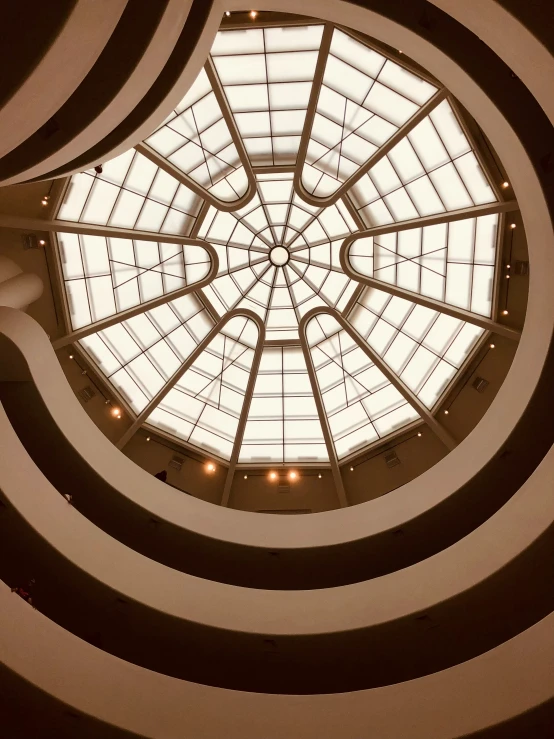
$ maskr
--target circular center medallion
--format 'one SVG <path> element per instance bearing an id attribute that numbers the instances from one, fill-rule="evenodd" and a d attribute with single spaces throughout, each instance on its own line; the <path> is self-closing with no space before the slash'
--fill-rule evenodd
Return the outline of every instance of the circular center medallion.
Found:
<path id="1" fill-rule="evenodd" d="M 286 265 L 289 260 L 290 255 L 289 254 L 288 249 L 283 246 L 277 246 L 270 250 L 269 258 L 272 264 L 280 267 Z"/>

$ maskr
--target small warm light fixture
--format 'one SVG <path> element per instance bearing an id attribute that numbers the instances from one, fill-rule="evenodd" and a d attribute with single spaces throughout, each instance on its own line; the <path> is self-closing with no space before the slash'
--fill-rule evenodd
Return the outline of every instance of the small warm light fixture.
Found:
<path id="1" fill-rule="evenodd" d="M 269 479 L 273 481 L 277 479 L 277 473 L 273 471 L 269 473 Z"/>
<path id="2" fill-rule="evenodd" d="M 149 437 L 146 437 L 146 441 L 149 442 L 150 442 L 151 438 L 152 437 L 147 436 Z"/>
<path id="3" fill-rule="evenodd" d="M 39 243 L 40 246 L 44 246 L 46 245 L 46 241 L 44 239 L 40 239 L 38 243 Z"/>
<path id="4" fill-rule="evenodd" d="M 74 357 L 73 353 L 72 355 L 71 353 L 69 356 L 69 360 L 70 359 L 72 360 Z"/>
<path id="5" fill-rule="evenodd" d="M 320 475 L 319 473 L 318 478 L 321 479 L 322 477 L 321 473 Z"/>
<path id="6" fill-rule="evenodd" d="M 422 436 L 422 433 L 420 432 L 418 432 L 417 436 L 420 437 Z"/>
<path id="7" fill-rule="evenodd" d="M 354 467 L 351 466 L 350 469 L 351 473 L 352 472 L 354 471 Z"/>
<path id="8" fill-rule="evenodd" d="M 113 407 L 111 410 L 111 414 L 116 418 L 121 418 L 121 409 L 117 407 Z"/>
<path id="9" fill-rule="evenodd" d="M 510 263 L 509 265 L 508 263 L 506 266 L 507 269 L 510 269 L 511 267 Z"/>
<path id="10" fill-rule="evenodd" d="M 510 275 L 508 274 L 506 274 L 505 277 L 506 279 L 510 279 Z"/>
<path id="11" fill-rule="evenodd" d="M 505 189 L 509 187 L 509 182 L 505 181 L 502 183 L 502 187 Z"/>
<path id="12" fill-rule="evenodd" d="M 505 316 L 509 314 L 508 310 L 503 310 L 502 313 L 502 315 L 506 315 Z"/>
<path id="13" fill-rule="evenodd" d="M 208 462 L 206 465 L 206 471 L 211 474 L 215 472 L 216 467 L 214 463 L 212 462 Z"/>
<path id="14" fill-rule="evenodd" d="M 245 480 L 248 479 L 248 475 L 244 475 L 244 478 Z"/>
<path id="15" fill-rule="evenodd" d="M 229 11 L 225 11 L 225 16 L 229 17 L 231 14 L 231 12 Z"/>
<path id="16" fill-rule="evenodd" d="M 512 223 L 511 222 L 510 227 L 512 230 L 516 228 L 516 224 L 514 223 Z"/>
<path id="17" fill-rule="evenodd" d="M 249 14 L 252 19 L 255 19 L 257 17 L 258 13 L 257 11 L 253 10 L 251 10 Z"/>
<path id="18" fill-rule="evenodd" d="M 495 348 L 495 344 L 493 343 L 492 342 L 489 346 L 490 349 L 494 349 Z"/>
<path id="19" fill-rule="evenodd" d="M 295 480 L 299 477 L 298 476 L 297 472 L 293 471 L 290 471 L 288 476 L 290 480 Z"/>
<path id="20" fill-rule="evenodd" d="M 444 414 L 447 415 L 449 414 L 449 410 L 447 408 L 445 411 L 444 409 Z"/>

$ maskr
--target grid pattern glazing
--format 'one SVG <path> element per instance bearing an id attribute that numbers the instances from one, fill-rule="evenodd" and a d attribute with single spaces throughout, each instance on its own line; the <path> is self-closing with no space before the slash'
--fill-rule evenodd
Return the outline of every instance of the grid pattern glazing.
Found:
<path id="1" fill-rule="evenodd" d="M 481 328 L 398 297 L 394 297 L 373 288 L 365 288 L 350 316 L 350 322 L 368 344 L 386 363 L 407 387 L 411 389 L 428 408 L 432 408 L 484 332 Z"/>
<path id="2" fill-rule="evenodd" d="M 369 227 L 456 210 L 493 202 L 497 199 L 469 141 L 465 134 L 449 101 L 444 100 L 383 158 L 353 185 L 350 192 L 354 203 L 365 224 Z"/>
<path id="3" fill-rule="evenodd" d="M 61 220 L 138 230 L 175 234 L 186 236 L 190 235 L 203 200 L 191 190 L 181 184 L 151 161 L 136 151 L 130 150 L 103 165 L 103 173 L 97 174 L 94 169 L 72 176 L 57 218 Z"/>
<path id="4" fill-rule="evenodd" d="M 307 324 L 306 331 L 310 355 L 315 371 L 337 456 L 339 460 L 391 433 L 398 428 L 420 419 L 417 413 L 353 339 L 331 315 L 322 314 L 314 316 Z"/>
<path id="5" fill-rule="evenodd" d="M 248 181 L 245 169 L 233 140 L 232 135 L 205 69 L 203 69 L 185 97 L 160 128 L 146 139 L 145 143 L 170 162 L 213 197 L 225 203 L 231 203 L 240 199 L 247 191 Z"/>
<path id="6" fill-rule="evenodd" d="M 263 352 L 238 462 L 250 463 L 323 462 L 328 461 L 328 454 L 302 350 L 300 347 L 266 347 Z"/>
<path id="7" fill-rule="evenodd" d="M 222 31 L 217 34 L 211 54 L 246 149 L 253 165 L 282 165 L 295 163 L 309 100 L 323 29 L 322 25 L 311 26 Z"/>
<path id="8" fill-rule="evenodd" d="M 415 294 L 492 319 L 501 214 L 482 215 L 471 208 L 499 200 L 450 99 L 436 85 L 341 30 L 318 23 L 305 26 L 269 27 L 219 31 L 204 69 L 177 108 L 144 143 L 148 157 L 132 149 L 104 165 L 100 175 L 92 170 L 73 176 L 56 218 L 79 224 L 58 233 L 59 257 L 72 330 L 79 330 L 80 345 L 137 417 L 172 438 L 227 463 L 239 454 L 239 464 L 335 464 L 421 419 L 416 408 L 434 409 L 486 331 L 466 321 L 417 304 Z M 339 257 L 343 241 L 364 229 L 411 219 L 410 229 L 352 241 L 347 257 L 360 278 L 370 277 L 403 292 L 403 299 L 361 284 L 343 273 Z M 144 240 L 139 231 L 205 239 L 219 255 L 219 272 L 207 286 L 196 287 L 208 274 L 212 263 L 202 243 L 187 245 Z M 416 219 L 462 209 L 464 220 L 428 226 Z M 295 175 L 301 173 L 305 198 L 337 198 L 334 204 L 323 207 L 307 203 L 295 189 Z M 253 317 L 227 315 L 234 309 L 251 311 L 264 322 L 266 344 L 258 348 L 259 330 Z M 263 349 L 251 399 L 247 390 L 256 350 Z M 298 325 L 313 310 L 304 345 Z M 119 235 L 100 236 L 92 226 L 122 229 Z M 340 314 L 355 331 L 354 338 L 336 318 Z M 175 291 L 192 286 L 196 291 L 175 299 Z M 248 409 L 243 437 L 240 415 Z M 130 318 L 118 313 L 144 311 Z M 348 180 L 365 171 L 354 184 Z"/>
<path id="9" fill-rule="evenodd" d="M 81 346 L 137 414 L 141 412 L 170 379 L 213 326 L 213 322 L 200 302 L 194 295 L 187 295 L 79 340 Z"/>
<path id="10" fill-rule="evenodd" d="M 355 241 L 349 249 L 349 260 L 353 269 L 363 276 L 371 277 L 473 312 L 490 317 L 492 312 L 493 289 L 499 218 L 497 214 L 413 229 L 372 237 L 363 237 Z"/>
<path id="11" fill-rule="evenodd" d="M 203 290 L 219 314 L 223 315 L 235 307 L 252 309 L 265 321 L 268 339 L 298 338 L 298 320 L 315 306 L 345 307 L 356 286 L 342 271 L 339 261 L 339 252 L 342 240 L 357 229 L 343 202 L 323 209 L 307 205 L 294 191 L 292 173 L 257 175 L 257 194 L 248 205 L 233 213 L 224 213 L 211 208 L 198 234 L 215 246 L 219 257 L 220 269 L 218 277 Z M 288 251 L 289 259 L 283 267 L 272 263 L 271 250 L 282 245 Z"/>
<path id="12" fill-rule="evenodd" d="M 201 246 L 156 243 L 126 238 L 109 238 L 84 234 L 58 233 L 59 251 L 72 328 L 77 329 L 198 282 L 207 276 L 211 265 L 210 255 Z"/>
<path id="13" fill-rule="evenodd" d="M 438 91 L 436 87 L 336 28 L 333 34 L 322 83 L 319 91 L 316 110 L 302 172 L 302 183 L 307 192 L 318 197 L 330 196 L 369 159 L 404 124 Z"/>
<path id="14" fill-rule="evenodd" d="M 238 316 L 229 320 L 147 419 L 146 423 L 225 460 L 230 459 L 251 370 L 258 337 L 258 329 L 253 320 Z"/>

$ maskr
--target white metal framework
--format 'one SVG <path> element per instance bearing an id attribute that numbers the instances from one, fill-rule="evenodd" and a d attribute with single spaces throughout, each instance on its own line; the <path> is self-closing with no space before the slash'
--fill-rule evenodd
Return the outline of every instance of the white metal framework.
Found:
<path id="1" fill-rule="evenodd" d="M 68 317 L 68 332 L 55 346 L 77 342 L 118 393 L 133 420 L 119 441 L 122 447 L 143 423 L 230 466 L 222 502 L 228 504 L 235 465 L 331 465 L 341 506 L 347 504 L 339 466 L 382 439 L 418 423 L 426 423 L 449 449 L 457 444 L 433 414 L 478 342 L 492 331 L 516 340 L 520 334 L 495 316 L 500 237 L 505 213 L 518 208 L 514 202 L 504 202 L 461 120 L 455 102 L 441 85 L 346 31 L 319 22 L 306 25 L 219 31 L 207 63 L 189 92 L 163 124 L 134 149 L 105 164 L 101 173 L 89 171 L 71 178 L 54 221 L 40 221 L 37 229 L 57 231 L 57 248 Z"/>

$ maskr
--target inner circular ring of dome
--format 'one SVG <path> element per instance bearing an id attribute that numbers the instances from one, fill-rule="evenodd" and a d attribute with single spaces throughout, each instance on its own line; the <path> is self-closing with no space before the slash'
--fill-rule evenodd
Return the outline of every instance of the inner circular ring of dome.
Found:
<path id="1" fill-rule="evenodd" d="M 277 246 L 271 249 L 269 256 L 271 262 L 274 266 L 281 267 L 285 266 L 288 262 L 290 258 L 289 252 L 287 248 L 283 246 Z"/>
<path id="2" fill-rule="evenodd" d="M 80 232 L 59 230 L 58 241 L 71 322 L 80 346 L 109 381 L 134 420 L 127 437 L 143 425 L 234 466 L 289 464 L 338 468 L 373 446 L 425 425 L 448 450 L 457 445 L 442 413 L 449 393 L 491 333 L 517 341 L 518 331 L 509 327 L 500 293 L 503 234 L 513 207 L 480 153 L 457 103 L 438 80 L 373 41 L 314 19 L 310 24 L 220 29 L 205 67 L 179 105 L 144 142 L 95 171 L 74 175 L 56 218 L 79 223 Z M 87 232 L 87 225 L 114 230 L 106 237 Z"/>

